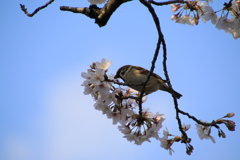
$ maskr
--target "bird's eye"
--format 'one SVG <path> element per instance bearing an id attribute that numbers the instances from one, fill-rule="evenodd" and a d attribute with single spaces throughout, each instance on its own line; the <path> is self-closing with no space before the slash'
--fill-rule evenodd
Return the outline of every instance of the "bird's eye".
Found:
<path id="1" fill-rule="evenodd" d="M 120 73 L 122 75 L 124 75 L 125 71 L 125 69 L 122 69 Z"/>

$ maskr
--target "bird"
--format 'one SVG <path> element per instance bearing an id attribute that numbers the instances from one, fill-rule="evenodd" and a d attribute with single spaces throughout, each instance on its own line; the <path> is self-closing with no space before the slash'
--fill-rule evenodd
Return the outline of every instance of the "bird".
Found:
<path id="1" fill-rule="evenodd" d="M 139 66 L 125 65 L 118 69 L 114 78 L 115 79 L 121 78 L 126 84 L 127 86 L 140 92 L 142 91 L 142 84 L 145 82 L 150 71 L 146 69 Z M 165 91 L 171 94 L 175 97 L 179 99 L 182 95 L 171 88 L 165 84 L 164 80 L 158 75 L 154 73 L 152 73 L 149 80 L 146 85 L 145 88 L 144 92 L 147 94 L 149 94 L 159 90 Z"/>

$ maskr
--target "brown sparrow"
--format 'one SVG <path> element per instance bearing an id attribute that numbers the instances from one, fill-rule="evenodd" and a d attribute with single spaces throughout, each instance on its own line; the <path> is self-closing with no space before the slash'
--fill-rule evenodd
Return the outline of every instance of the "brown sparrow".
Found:
<path id="1" fill-rule="evenodd" d="M 142 91 L 142 86 L 139 84 L 143 84 L 146 80 L 149 73 L 149 71 L 148 70 L 138 66 L 125 65 L 118 69 L 118 70 L 114 78 L 117 79 L 117 78 L 121 78 L 129 87 L 134 89 L 140 92 Z M 145 88 L 145 93 L 148 94 L 149 94 L 158 90 L 160 90 L 165 91 L 170 93 L 174 96 L 179 99 L 182 95 L 179 93 L 175 91 L 166 85 L 163 79 L 158 75 L 154 73 L 153 72 Z"/>

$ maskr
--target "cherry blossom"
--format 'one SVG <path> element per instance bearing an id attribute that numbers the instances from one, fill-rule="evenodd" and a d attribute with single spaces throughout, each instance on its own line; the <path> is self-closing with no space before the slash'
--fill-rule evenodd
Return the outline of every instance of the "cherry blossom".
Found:
<path id="1" fill-rule="evenodd" d="M 217 28 L 221 30 L 225 30 L 226 33 L 231 33 L 234 39 L 240 38 L 240 1 L 238 0 L 234 0 L 228 3 L 224 3 L 224 7 L 218 11 L 214 11 L 212 7 L 208 3 L 213 1 L 211 0 L 199 0 L 195 1 L 187 1 L 187 4 L 170 4 L 172 12 L 177 12 L 178 10 L 178 13 L 171 16 L 171 20 L 175 20 L 176 23 L 192 25 L 198 25 L 200 17 L 204 23 L 205 22 L 212 20 L 211 21 L 215 26 Z M 190 12 L 184 12 L 184 10 L 188 10 Z M 220 16 L 217 15 L 218 12 Z"/>
<path id="2" fill-rule="evenodd" d="M 84 90 L 84 94 L 89 94 L 93 97 L 95 102 L 94 107 L 97 110 L 101 111 L 104 116 L 105 114 L 107 118 L 111 119 L 113 124 L 118 126 L 119 131 L 123 133 L 123 137 L 137 145 L 140 145 L 145 142 L 151 142 L 151 138 L 155 139 L 160 141 L 160 146 L 168 151 L 171 156 L 173 151 L 171 147 L 174 142 L 181 142 L 186 144 L 186 153 L 190 155 L 193 151 L 193 147 L 190 143 L 190 139 L 185 140 L 183 135 L 179 136 L 174 136 L 170 134 L 167 128 L 163 131 L 163 135 L 160 139 L 159 132 L 163 125 L 165 118 L 164 114 L 158 112 L 154 114 L 155 113 L 150 112 L 150 108 L 142 109 L 142 112 L 139 112 L 140 108 L 138 103 L 140 93 L 139 92 L 128 87 L 124 88 L 120 87 L 118 81 L 114 79 L 112 74 L 108 75 L 107 74 L 108 69 L 112 63 L 103 58 L 100 62 L 94 62 L 86 72 L 82 72 L 81 75 L 85 80 L 81 85 L 85 87 Z M 200 139 L 211 139 L 215 143 L 214 138 L 210 135 L 211 127 L 213 126 L 204 126 L 196 123 L 197 132 Z M 223 117 L 216 120 L 216 124 L 225 124 L 229 131 L 234 131 L 236 126 L 234 121 L 223 119 L 226 118 L 230 118 L 234 116 L 233 112 L 227 114 Z M 174 16 L 183 23 L 189 24 L 188 20 L 189 21 L 195 21 L 190 23 L 196 23 L 196 21 L 193 17 L 183 16 L 178 17 Z M 219 20 L 217 25 L 223 27 L 224 25 L 220 23 L 226 23 L 227 17 L 226 15 Z M 184 123 L 182 125 L 182 132 L 185 132 L 190 129 L 191 126 Z M 225 133 L 218 127 L 218 136 L 224 138 L 226 137 Z M 233 29 L 231 25 L 224 24 L 228 26 L 221 29 L 229 28 L 226 30 L 233 33 Z M 147 100 L 147 96 L 142 96 L 142 103 L 145 103 Z M 210 18 L 206 18 L 205 20 L 210 20 Z M 173 138 L 169 138 L 170 135 Z"/>
<path id="3" fill-rule="evenodd" d="M 204 139 L 211 139 L 213 143 L 215 143 L 215 139 L 210 135 L 211 128 L 209 126 L 205 126 L 198 124 L 196 124 L 197 133 L 199 137 L 201 140 Z"/>
<path id="4" fill-rule="evenodd" d="M 161 142 L 160 146 L 165 149 L 168 150 L 170 155 L 172 155 L 172 151 L 173 152 L 175 151 L 171 148 L 171 144 L 172 145 L 174 141 L 173 141 L 170 139 L 168 139 L 169 134 L 170 135 L 167 128 L 165 129 L 167 130 L 163 130 L 163 136 L 164 137 L 160 138 L 160 144 Z"/>
<path id="5" fill-rule="evenodd" d="M 101 61 L 102 62 L 96 62 L 95 65 L 96 63 L 96 68 L 102 69 L 106 71 L 110 66 L 112 63 L 111 61 L 107 61 L 104 57 Z"/>
<path id="6" fill-rule="evenodd" d="M 210 20 L 211 20 L 212 24 L 216 24 L 217 20 L 217 16 L 215 12 L 214 11 L 211 6 L 207 5 L 203 5 L 202 9 L 204 13 L 202 16 L 203 23 L 204 21 L 205 23 Z"/>
<path id="7" fill-rule="evenodd" d="M 182 125 L 183 132 L 184 130 L 185 132 L 191 127 L 190 123 L 189 125 L 186 125 L 184 122 Z"/>

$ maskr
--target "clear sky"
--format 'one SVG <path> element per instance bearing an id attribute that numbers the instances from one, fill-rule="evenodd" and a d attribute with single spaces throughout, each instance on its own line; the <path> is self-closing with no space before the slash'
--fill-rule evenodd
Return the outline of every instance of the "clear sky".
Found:
<path id="1" fill-rule="evenodd" d="M 81 72 L 85 72 L 90 64 L 105 58 L 113 62 L 108 72 L 114 74 L 119 67 L 128 64 L 141 66 L 149 69 L 157 41 L 157 33 L 151 17 L 146 8 L 137 1 L 126 3 L 115 12 L 106 26 L 101 28 L 94 24 L 94 20 L 90 19 L 83 15 L 60 11 L 58 7 L 63 5 L 77 7 L 84 7 L 89 5 L 88 0 L 74 1 L 55 0 L 57 1 L 31 18 L 24 15 L 19 6 L 20 3 L 25 4 L 30 13 L 37 7 L 46 3 L 46 0 L 33 1 L 29 0 L 12 0 L 2 2 L 0 13 L 0 32 L 1 36 L 0 51 L 0 90 L 1 109 L 0 116 L 0 160 L 79 160 L 112 159 L 116 160 L 125 159 L 149 159 L 210 160 L 214 159 L 223 160 L 237 160 L 239 156 L 239 148 L 240 140 L 239 135 L 240 91 L 240 39 L 236 40 L 229 34 L 215 28 L 210 22 L 206 23 L 200 22 L 199 26 L 192 26 L 177 24 L 170 20 L 171 15 L 170 6 L 160 7 L 154 7 L 160 19 L 162 30 L 166 41 L 168 53 L 168 69 L 172 84 L 174 89 L 184 95 L 179 101 L 180 108 L 202 120 L 209 121 L 220 118 L 229 112 L 235 112 L 233 119 L 237 125 L 235 133 L 228 131 L 226 127 L 221 125 L 222 130 L 228 135 L 226 139 L 218 138 L 216 129 L 212 129 L 212 136 L 217 140 L 215 144 L 208 140 L 200 140 L 197 135 L 194 122 L 183 116 L 182 121 L 187 124 L 191 124 L 191 128 L 187 135 L 192 138 L 192 144 L 195 149 L 191 156 L 185 155 L 185 145 L 176 142 L 172 147 L 176 152 L 170 157 L 167 151 L 161 148 L 159 142 L 153 139 L 151 143 L 146 142 L 140 146 L 128 142 L 118 130 L 116 125 L 112 125 L 112 121 L 93 108 L 94 103 L 91 97 L 83 95 Z M 164 124 L 172 134 L 179 135 L 172 98 L 168 93 L 159 91 L 148 96 L 148 100 L 144 107 L 150 107 L 152 112 L 164 113 L 166 117 Z M 156 64 L 155 73 L 163 76 L 161 51 Z M 219 10 L 224 1 L 218 0 L 215 5 Z"/>

